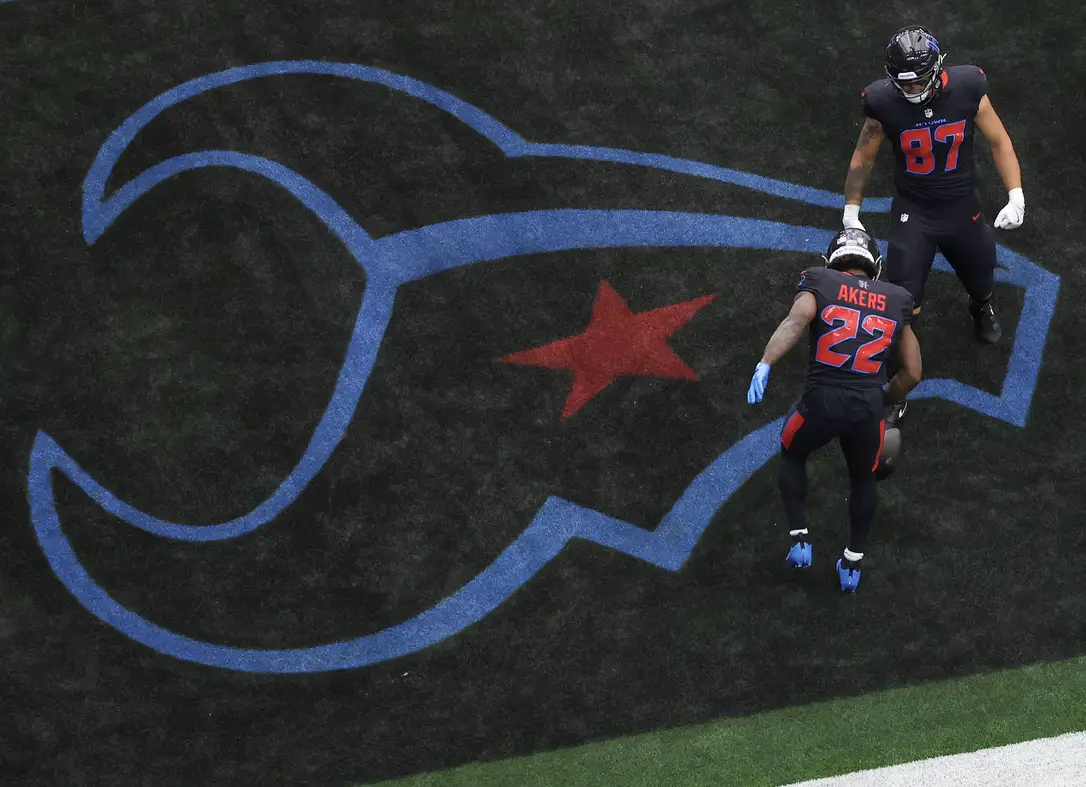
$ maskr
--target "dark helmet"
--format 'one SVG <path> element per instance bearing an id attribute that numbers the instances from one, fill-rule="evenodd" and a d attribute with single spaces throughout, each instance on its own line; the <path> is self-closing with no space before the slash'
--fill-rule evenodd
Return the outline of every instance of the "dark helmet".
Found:
<path id="1" fill-rule="evenodd" d="M 872 279 L 876 280 L 880 277 L 882 268 L 882 257 L 877 245 L 872 236 L 865 231 L 857 228 L 842 229 L 833 237 L 823 258 L 827 267 L 838 270 L 861 269 Z"/>
<path id="2" fill-rule="evenodd" d="M 898 93 L 911 103 L 923 105 L 932 100 L 941 88 L 942 64 L 945 57 L 941 52 L 938 40 L 925 28 L 916 25 L 903 28 L 895 33 L 887 46 L 885 72 Z M 915 94 L 905 93 L 903 84 L 923 81 L 925 85 L 923 92 Z"/>

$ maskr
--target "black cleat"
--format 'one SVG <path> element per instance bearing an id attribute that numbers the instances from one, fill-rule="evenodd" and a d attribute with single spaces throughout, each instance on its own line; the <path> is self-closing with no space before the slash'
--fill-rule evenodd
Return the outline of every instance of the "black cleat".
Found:
<path id="1" fill-rule="evenodd" d="M 898 428 L 905 415 L 908 405 L 907 399 L 888 407 L 885 417 L 885 426 L 886 430 Z"/>
<path id="2" fill-rule="evenodd" d="M 996 317 L 993 306 L 990 301 L 983 304 L 978 304 L 971 302 L 969 308 L 974 324 L 975 335 L 983 343 L 990 345 L 998 343 L 1002 335 L 1001 327 Z"/>

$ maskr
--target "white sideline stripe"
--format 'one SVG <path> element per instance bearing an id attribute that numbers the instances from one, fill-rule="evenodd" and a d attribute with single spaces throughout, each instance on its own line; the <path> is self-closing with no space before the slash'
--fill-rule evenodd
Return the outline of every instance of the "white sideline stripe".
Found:
<path id="1" fill-rule="evenodd" d="M 1026 787 L 1033 785 L 1048 787 L 1081 787 L 1086 784 L 1086 733 L 1072 733 L 956 755 L 951 755 L 837 776 L 794 783 L 783 787 Z"/>

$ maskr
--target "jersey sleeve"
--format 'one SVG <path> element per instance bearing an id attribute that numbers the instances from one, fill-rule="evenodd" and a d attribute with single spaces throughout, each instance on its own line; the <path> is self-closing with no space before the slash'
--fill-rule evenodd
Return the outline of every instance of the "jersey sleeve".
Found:
<path id="1" fill-rule="evenodd" d="M 863 111 L 864 116 L 875 120 L 879 120 L 870 98 L 870 86 L 862 91 L 861 95 Z"/>
<path id="2" fill-rule="evenodd" d="M 982 68 L 975 66 L 968 66 L 962 68 L 962 73 L 968 86 L 969 94 L 973 100 L 978 104 L 988 92 L 988 83 L 987 76 Z"/>
<path id="3" fill-rule="evenodd" d="M 821 268 L 810 268 L 802 272 L 797 283 L 796 290 L 797 295 L 803 292 L 809 292 L 818 297 L 819 295 L 819 285 L 824 280 L 825 270 Z"/>
<path id="4" fill-rule="evenodd" d="M 902 288 L 901 295 L 901 313 L 900 322 L 903 327 L 914 324 L 916 317 L 914 313 L 914 304 L 912 296 Z"/>

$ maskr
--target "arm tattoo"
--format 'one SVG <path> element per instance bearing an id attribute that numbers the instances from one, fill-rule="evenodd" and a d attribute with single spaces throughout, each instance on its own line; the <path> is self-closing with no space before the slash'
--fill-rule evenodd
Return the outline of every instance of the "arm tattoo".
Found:
<path id="1" fill-rule="evenodd" d="M 850 167 L 846 179 L 844 189 L 846 201 L 861 200 L 873 173 L 873 164 L 869 162 L 865 162 L 856 166 Z"/>
<path id="2" fill-rule="evenodd" d="M 846 201 L 851 202 L 861 201 L 864 193 L 873 173 L 874 157 L 868 150 L 874 142 L 876 150 L 881 140 L 880 136 L 884 133 L 881 125 L 878 121 L 868 118 L 862 127 L 844 187 Z"/>
<path id="3" fill-rule="evenodd" d="M 859 139 L 857 144 L 857 148 L 863 148 L 872 141 L 876 134 L 882 132 L 881 124 L 876 121 L 866 120 L 862 128 Z"/>
<path id="4" fill-rule="evenodd" d="M 763 360 L 771 364 L 775 363 L 793 347 L 803 333 L 806 326 L 789 315 L 778 327 L 770 339 L 763 354 Z"/>

